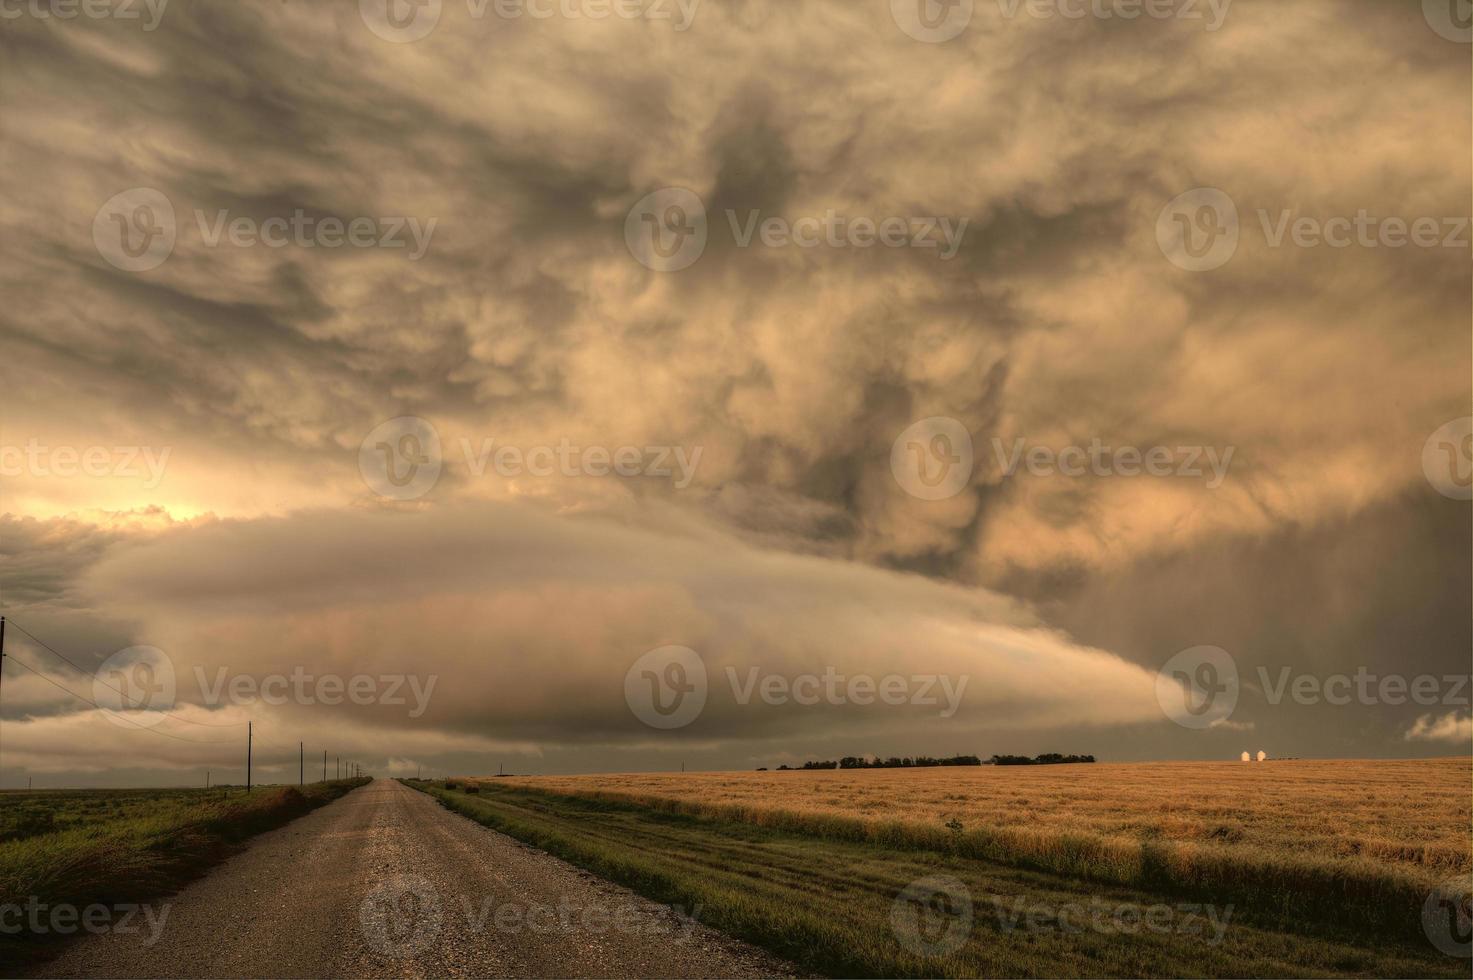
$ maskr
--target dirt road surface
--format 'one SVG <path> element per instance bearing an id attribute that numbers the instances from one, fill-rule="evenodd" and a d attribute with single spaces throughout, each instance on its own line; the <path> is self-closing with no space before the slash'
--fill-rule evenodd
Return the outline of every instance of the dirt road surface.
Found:
<path id="1" fill-rule="evenodd" d="M 702 926 L 685 911 L 662 906 L 441 808 L 433 799 L 391 780 L 379 779 L 278 830 L 260 836 L 245 850 L 171 898 L 153 903 L 161 929 L 86 937 L 43 968 L 43 975 L 73 977 L 440 977 L 747 977 L 791 975 L 791 966 Z"/>

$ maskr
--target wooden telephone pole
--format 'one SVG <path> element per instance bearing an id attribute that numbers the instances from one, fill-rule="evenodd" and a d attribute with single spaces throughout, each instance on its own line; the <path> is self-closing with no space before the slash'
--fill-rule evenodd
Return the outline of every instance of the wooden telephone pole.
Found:
<path id="1" fill-rule="evenodd" d="M 251 788 L 251 756 L 253 736 L 253 731 L 252 722 L 248 721 L 248 740 L 247 763 L 247 769 L 246 773 L 247 777 L 246 789 L 248 793 Z"/>

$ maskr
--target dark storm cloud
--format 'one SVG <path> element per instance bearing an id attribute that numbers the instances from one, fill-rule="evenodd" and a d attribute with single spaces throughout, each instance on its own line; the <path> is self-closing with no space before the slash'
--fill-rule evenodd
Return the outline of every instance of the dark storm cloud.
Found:
<path id="1" fill-rule="evenodd" d="M 1468 216 L 1469 48 L 1438 37 L 1414 5 L 1234 2 L 1218 31 L 1190 21 L 1007 18 L 986 2 L 953 42 L 922 44 L 898 29 L 885 3 L 701 3 L 688 30 L 647 22 L 481 17 L 448 0 L 434 32 L 403 45 L 378 38 L 352 4 L 170 2 L 156 32 L 115 21 L 12 19 L 0 24 L 0 270 L 4 444 L 169 447 L 171 463 L 161 484 L 6 474 L 6 606 L 71 601 L 81 577 L 115 541 L 106 515 L 154 506 L 188 525 L 132 527 L 128 546 L 161 533 L 187 578 L 90 579 L 84 606 L 102 621 L 167 635 L 183 589 L 322 631 L 322 609 L 392 593 L 419 628 L 505 598 L 506 582 L 426 560 L 398 562 L 358 550 L 348 522 L 385 519 L 355 470 L 358 444 L 375 424 L 403 413 L 431 418 L 448 450 L 441 484 L 399 518 L 476 499 L 491 509 L 454 511 L 465 528 L 499 527 L 495 501 L 533 497 L 546 511 L 670 525 L 707 544 L 713 577 L 734 544 L 818 561 L 798 591 L 825 577 L 898 569 L 1029 600 L 1076 639 L 1152 669 L 1183 646 L 1217 641 L 1251 664 L 1268 640 L 1297 666 L 1423 661 L 1445 669 L 1468 638 L 1468 565 L 1467 511 L 1434 494 L 1418 461 L 1427 434 L 1471 410 L 1468 248 L 1270 248 L 1259 216 Z M 705 450 L 692 484 L 476 478 L 455 447 L 489 438 L 508 445 L 681 445 Z M 832 211 L 849 216 L 967 219 L 954 259 L 916 248 L 741 248 L 731 227 L 754 214 L 791 220 Z M 1233 448 L 1232 467 L 1219 488 L 1184 478 L 1004 475 L 998 447 L 1088 445 Z M 219 212 L 258 224 L 274 217 L 434 221 L 425 250 L 209 244 Z M 1237 203 L 1244 237 L 1231 263 L 1205 274 L 1174 268 L 1156 244 L 1156 220 L 1167 200 L 1198 186 L 1220 187 Z M 699 193 L 710 218 L 707 251 L 683 272 L 655 273 L 634 262 L 622 236 L 627 212 L 644 194 L 669 185 Z M 912 421 L 953 417 L 973 436 L 976 474 L 963 493 L 931 503 L 908 495 L 890 471 L 891 444 Z M 130 187 L 157 188 L 174 208 L 178 241 L 157 269 L 117 270 L 91 239 L 97 209 Z M 572 577 L 628 574 L 627 561 L 566 548 L 556 524 L 532 523 L 549 541 L 515 540 L 519 561 L 561 584 L 559 561 L 605 563 Z M 1404 713 L 1376 713 L 1325 736 L 1337 752 L 1407 751 Z M 844 635 L 831 606 L 792 621 L 750 600 L 744 630 Z M 1218 742 L 1181 743 L 1143 721 L 1113 744 L 1123 755 L 1220 754 Z M 616 730 L 541 700 L 547 742 Z M 180 643 L 225 642 L 238 609 L 177 629 Z M 515 738 L 474 722 L 474 682 L 446 729 L 475 738 Z M 286 526 L 277 555 L 321 530 L 315 553 L 287 563 L 257 549 Z M 613 656 L 605 637 L 567 636 L 579 657 Z M 1283 721 L 1286 742 L 1324 726 L 1307 717 Z M 547 602 L 593 601 L 549 587 Z"/>

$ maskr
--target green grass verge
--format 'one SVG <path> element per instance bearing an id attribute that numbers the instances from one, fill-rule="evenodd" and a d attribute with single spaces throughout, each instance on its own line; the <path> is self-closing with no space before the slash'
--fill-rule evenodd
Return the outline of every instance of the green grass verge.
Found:
<path id="1" fill-rule="evenodd" d="M 443 783 L 407 781 L 454 811 L 665 903 L 695 910 L 697 920 L 784 957 L 806 971 L 835 976 L 1264 976 L 1467 976 L 1466 962 L 1444 956 L 1426 942 L 1283 915 L 1280 908 L 1216 904 L 1217 927 L 1179 894 L 1098 882 L 937 850 L 893 846 L 882 839 L 852 840 L 620 802 L 481 784 L 478 794 L 446 789 Z M 937 956 L 903 943 L 891 926 L 895 899 L 912 881 L 939 874 L 961 881 L 971 898 L 971 923 L 943 910 L 929 921 L 958 928 L 963 944 Z"/>
<path id="2" fill-rule="evenodd" d="M 64 791 L 0 794 L 0 907 L 26 904 L 32 897 L 51 906 L 138 903 L 168 895 L 237 850 L 242 840 L 280 826 L 369 782 L 364 778 L 322 782 L 300 787 L 260 787 L 247 794 L 243 789 L 127 791 Z M 0 935 L 0 947 L 6 963 L 30 963 L 57 951 L 57 941 L 23 932 Z"/>

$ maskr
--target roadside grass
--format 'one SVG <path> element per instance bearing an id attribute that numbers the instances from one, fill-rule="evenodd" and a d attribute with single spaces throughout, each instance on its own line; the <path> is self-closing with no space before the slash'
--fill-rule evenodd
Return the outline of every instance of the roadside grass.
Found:
<path id="1" fill-rule="evenodd" d="M 1438 953 L 1423 937 L 1385 936 L 1339 923 L 1301 920 L 1276 908 L 1181 898 L 1180 894 L 1056 874 L 876 836 L 853 840 L 726 817 L 479 782 L 475 795 L 436 782 L 405 780 L 457 812 L 664 903 L 681 906 L 707 925 L 757 945 L 817 974 L 841 976 L 1304 976 L 1467 976 L 1466 963 Z M 960 948 L 935 956 L 902 941 L 891 924 L 897 896 L 918 879 L 941 875 L 961 881 L 972 900 L 970 924 L 955 904 L 928 911 L 922 936 L 930 939 L 954 927 L 966 938 Z"/>
<path id="2" fill-rule="evenodd" d="M 0 794 L 0 910 L 35 900 L 52 907 L 145 902 L 171 893 L 235 851 L 246 838 L 284 824 L 370 781 L 366 778 L 320 782 L 304 786 L 260 787 L 247 794 L 243 789 L 11 792 Z M 60 948 L 55 936 L 36 936 L 24 928 L 18 932 L 0 931 L 0 946 L 7 964 L 27 963 L 51 955 Z"/>

